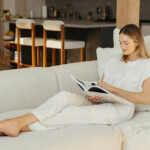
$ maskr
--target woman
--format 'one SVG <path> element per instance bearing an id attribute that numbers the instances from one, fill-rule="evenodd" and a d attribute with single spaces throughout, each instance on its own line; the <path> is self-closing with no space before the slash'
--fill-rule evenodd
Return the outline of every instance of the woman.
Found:
<path id="1" fill-rule="evenodd" d="M 58 128 L 70 125 L 81 124 L 93 123 L 104 124 L 114 124 L 118 123 L 123 122 L 132 118 L 135 111 L 135 103 L 143 104 L 145 105 L 149 103 L 150 99 L 150 60 L 145 48 L 144 41 L 141 33 L 139 29 L 136 25 L 130 24 L 121 29 L 119 34 L 120 45 L 123 52 L 123 55 L 111 59 L 106 65 L 104 70 L 104 74 L 101 80 L 98 84 L 107 90 L 123 98 L 123 100 L 128 101 L 128 105 L 125 105 L 117 103 L 107 103 L 97 104 L 101 102 L 101 99 L 96 97 L 82 97 L 74 93 L 74 94 L 67 92 L 61 92 L 57 94 L 39 107 L 34 109 L 29 113 L 25 115 L 20 117 L 2 121 L 0 123 L 0 135 L 17 136 L 21 132 L 37 130 L 49 130 Z"/>

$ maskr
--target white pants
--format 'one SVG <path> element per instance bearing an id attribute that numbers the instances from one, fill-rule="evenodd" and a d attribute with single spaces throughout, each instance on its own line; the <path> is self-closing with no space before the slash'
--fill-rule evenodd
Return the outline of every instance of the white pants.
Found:
<path id="1" fill-rule="evenodd" d="M 32 110 L 31 113 L 37 117 L 39 121 L 36 122 L 30 125 L 29 126 L 30 130 L 49 130 L 59 128 L 66 126 L 74 125 L 79 124 L 114 124 L 122 122 L 131 119 L 134 113 L 135 107 L 135 105 L 131 103 L 131 105 L 125 105 L 116 103 L 116 104 L 107 103 L 94 105 L 85 97 L 83 97 L 74 93 L 70 93 L 64 91 L 57 94 L 44 103 L 38 107 Z"/>

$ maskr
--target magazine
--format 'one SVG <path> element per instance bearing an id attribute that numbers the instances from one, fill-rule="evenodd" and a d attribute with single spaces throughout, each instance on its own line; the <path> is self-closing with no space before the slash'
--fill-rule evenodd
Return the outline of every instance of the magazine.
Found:
<path id="1" fill-rule="evenodd" d="M 99 86 L 98 86 L 96 81 L 89 81 L 91 82 L 82 81 L 76 78 L 72 75 L 70 75 L 70 76 L 75 83 L 77 83 L 80 88 L 84 91 L 86 95 L 93 97 L 98 97 L 102 99 L 102 102 L 100 103 L 117 103 L 128 104 L 130 103 L 126 100 L 112 93 L 111 93 L 105 89 Z"/>

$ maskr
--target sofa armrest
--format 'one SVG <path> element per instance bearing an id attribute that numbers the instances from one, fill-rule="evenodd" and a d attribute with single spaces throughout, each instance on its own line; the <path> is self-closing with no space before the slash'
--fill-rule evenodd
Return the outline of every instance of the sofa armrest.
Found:
<path id="1" fill-rule="evenodd" d="M 98 81 L 99 77 L 98 76 L 98 71 L 97 66 L 98 68 L 97 61 L 85 61 L 87 62 L 72 63 L 70 64 L 52 67 L 50 67 L 55 73 L 57 77 L 58 83 L 58 84 L 60 91 L 66 90 L 65 91 L 75 92 L 79 94 L 83 94 L 82 90 L 78 87 L 70 77 L 71 73 L 72 74 L 76 77 L 84 81 Z"/>

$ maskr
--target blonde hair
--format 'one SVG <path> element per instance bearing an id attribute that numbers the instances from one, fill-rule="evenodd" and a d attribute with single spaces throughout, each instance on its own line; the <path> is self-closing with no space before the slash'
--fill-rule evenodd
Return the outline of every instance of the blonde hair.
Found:
<path id="1" fill-rule="evenodd" d="M 139 28 L 134 24 L 129 24 L 125 26 L 120 30 L 119 35 L 122 34 L 126 35 L 132 39 L 134 40 L 134 42 L 138 44 L 136 48 L 137 55 L 138 57 L 147 59 L 150 58 L 150 57 L 147 52 L 146 49 L 144 40 L 141 32 Z M 129 61 L 128 60 L 128 55 L 122 55 L 122 60 L 125 62 Z"/>

